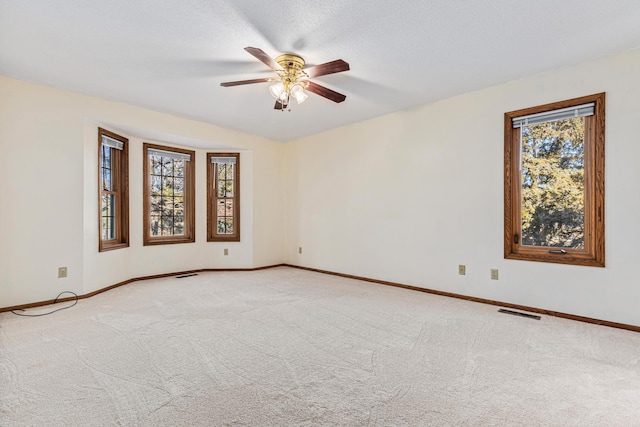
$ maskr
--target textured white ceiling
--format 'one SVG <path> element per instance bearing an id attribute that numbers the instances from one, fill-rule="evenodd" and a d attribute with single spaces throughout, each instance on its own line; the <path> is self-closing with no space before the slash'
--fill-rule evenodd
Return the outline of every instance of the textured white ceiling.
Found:
<path id="1" fill-rule="evenodd" d="M 0 0 L 0 74 L 136 105 L 191 118 L 275 140 L 286 141 L 459 94 L 622 51 L 640 47 L 640 1 L 636 0 L 466 0 L 322 1 L 202 0 Z M 340 58 L 350 63 L 351 71 L 317 78 L 313 80 L 348 96 L 341 105 L 312 94 L 303 105 L 294 105 L 291 113 L 276 111 L 266 83 L 224 88 L 220 82 L 272 76 L 273 72 L 242 49 L 247 46 L 259 47 L 273 57 L 286 52 L 302 55 L 310 66 Z"/>

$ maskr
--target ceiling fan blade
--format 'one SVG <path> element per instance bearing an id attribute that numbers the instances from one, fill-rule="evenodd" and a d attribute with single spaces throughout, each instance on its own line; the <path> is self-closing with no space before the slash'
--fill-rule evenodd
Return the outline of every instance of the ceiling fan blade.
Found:
<path id="1" fill-rule="evenodd" d="M 282 110 L 286 109 L 288 104 L 283 104 L 278 98 L 275 103 L 274 109 L 278 110 Z"/>
<path id="2" fill-rule="evenodd" d="M 314 77 L 336 73 L 350 70 L 349 64 L 341 59 L 336 60 L 308 68 L 303 70 L 310 78 Z"/>
<path id="3" fill-rule="evenodd" d="M 308 86 L 305 88 L 309 91 L 319 95 L 337 103 L 343 102 L 346 98 L 346 96 L 320 85 L 310 81 L 308 81 Z"/>
<path id="4" fill-rule="evenodd" d="M 220 84 L 221 86 L 226 87 L 241 85 L 258 83 L 267 82 L 271 81 L 271 78 L 261 78 L 259 79 L 255 79 L 238 81 L 228 82 L 224 82 Z"/>
<path id="5" fill-rule="evenodd" d="M 268 55 L 262 50 L 258 48 L 250 47 L 246 47 L 245 50 L 249 53 L 268 66 L 275 71 L 282 71 L 283 67 L 278 64 L 275 60 Z"/>

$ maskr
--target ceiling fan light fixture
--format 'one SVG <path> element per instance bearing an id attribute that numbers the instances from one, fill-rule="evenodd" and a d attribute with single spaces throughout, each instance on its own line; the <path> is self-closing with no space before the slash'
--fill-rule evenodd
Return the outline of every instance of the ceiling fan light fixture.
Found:
<path id="1" fill-rule="evenodd" d="M 291 89 L 291 94 L 296 100 L 298 104 L 300 104 L 305 101 L 308 97 L 308 96 L 304 91 L 303 87 L 299 84 L 295 84 Z"/>
<path id="2" fill-rule="evenodd" d="M 285 93 L 284 89 L 284 85 L 281 81 L 269 87 L 269 90 L 272 96 L 276 99 L 282 99 L 283 92 L 284 93 Z M 285 96 L 286 98 L 286 93 Z"/>
<path id="3" fill-rule="evenodd" d="M 295 98 L 298 104 L 300 104 L 305 101 L 308 97 L 308 95 L 303 92 L 298 95 L 295 96 Z"/>

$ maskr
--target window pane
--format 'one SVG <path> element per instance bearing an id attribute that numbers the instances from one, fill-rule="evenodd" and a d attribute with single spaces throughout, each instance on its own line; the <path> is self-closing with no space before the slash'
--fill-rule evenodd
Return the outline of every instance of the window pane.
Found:
<path id="1" fill-rule="evenodd" d="M 172 176 L 179 177 L 183 177 L 184 175 L 185 161 L 183 160 L 174 160 L 173 163 L 173 169 Z"/>
<path id="2" fill-rule="evenodd" d="M 225 219 L 226 227 L 226 234 L 233 234 L 233 222 L 234 222 L 233 218 L 226 217 L 228 218 Z"/>
<path id="3" fill-rule="evenodd" d="M 174 228 L 173 233 L 176 235 L 180 235 L 184 234 L 185 225 L 184 222 L 184 215 L 179 215 L 176 211 L 176 215 L 174 215 L 174 219 L 173 222 Z"/>
<path id="4" fill-rule="evenodd" d="M 181 196 L 184 192 L 184 178 L 174 178 L 173 183 L 174 181 L 174 190 L 176 194 L 181 194 Z"/>
<path id="5" fill-rule="evenodd" d="M 161 236 L 172 236 L 173 234 L 173 230 L 171 226 L 172 225 L 165 221 L 162 224 L 162 229 L 161 227 L 162 232 Z"/>
<path id="6" fill-rule="evenodd" d="M 172 177 L 163 177 L 163 195 L 166 196 L 170 197 L 174 195 L 174 181 Z"/>
<path id="7" fill-rule="evenodd" d="M 102 220 L 102 240 L 112 240 L 115 238 L 114 235 L 114 222 L 112 217 L 103 217 Z"/>
<path id="8" fill-rule="evenodd" d="M 102 194 L 101 211 L 101 220 L 102 228 L 101 232 L 102 240 L 110 240 L 115 239 L 115 222 L 114 211 L 115 199 L 113 194 Z"/>
<path id="9" fill-rule="evenodd" d="M 102 145 L 102 167 L 104 168 L 111 169 L 111 148 L 104 145 Z"/>
<path id="10" fill-rule="evenodd" d="M 162 157 L 161 160 L 161 173 L 163 177 L 172 176 L 173 176 L 173 162 L 169 159 Z"/>
<path id="11" fill-rule="evenodd" d="M 172 201 L 172 207 L 175 209 L 184 209 L 184 206 L 183 197 L 174 197 Z"/>
<path id="12" fill-rule="evenodd" d="M 104 191 L 112 191 L 112 185 L 111 170 L 104 168 L 101 169 L 102 173 L 102 187 Z"/>
<path id="13" fill-rule="evenodd" d="M 217 205 L 217 217 L 224 217 L 225 215 L 225 201 L 223 200 L 218 200 Z"/>
<path id="14" fill-rule="evenodd" d="M 217 222 L 217 233 L 220 234 L 226 234 L 226 224 L 224 218 L 219 218 Z"/>
<path id="15" fill-rule="evenodd" d="M 101 144 L 102 160 L 101 169 L 102 189 L 106 191 L 112 191 L 111 163 L 112 153 L 112 148 L 102 145 Z"/>
<path id="16" fill-rule="evenodd" d="M 149 156 L 149 157 L 151 164 L 151 175 L 155 175 L 160 176 L 162 175 L 162 166 L 161 157 L 157 156 Z"/>
<path id="17" fill-rule="evenodd" d="M 150 194 L 153 196 L 160 195 L 162 191 L 162 180 L 160 176 L 156 176 L 152 175 L 150 178 Z"/>
<path id="18" fill-rule="evenodd" d="M 234 216 L 233 215 L 233 200 L 231 199 L 227 199 L 226 202 L 226 209 L 225 216 L 230 217 Z"/>
<path id="19" fill-rule="evenodd" d="M 172 211 L 163 211 L 160 217 L 160 225 L 161 235 L 166 236 L 171 236 L 173 233 L 173 216 Z"/>
<path id="20" fill-rule="evenodd" d="M 159 215 L 162 211 L 164 209 L 165 203 L 164 199 L 160 196 L 153 196 L 151 197 L 150 206 L 150 213 L 152 216 L 155 215 Z"/>
<path id="21" fill-rule="evenodd" d="M 158 215 L 151 215 L 150 222 L 150 231 L 151 235 L 156 236 L 160 234 L 161 233 L 160 222 L 160 216 Z"/>
<path id="22" fill-rule="evenodd" d="M 234 197 L 234 186 L 233 181 L 229 180 L 225 182 L 225 189 L 226 197 Z"/>
<path id="23" fill-rule="evenodd" d="M 522 187 L 521 212 L 522 218 L 522 245 L 534 246 L 559 247 L 584 249 L 584 127 L 585 121 L 583 117 L 574 118 L 538 124 L 523 127 L 521 143 L 522 161 L 521 183 Z"/>
<path id="24" fill-rule="evenodd" d="M 103 194 L 102 196 L 101 211 L 101 216 L 103 217 L 108 216 L 112 216 L 112 207 L 113 195 L 107 194 Z"/>

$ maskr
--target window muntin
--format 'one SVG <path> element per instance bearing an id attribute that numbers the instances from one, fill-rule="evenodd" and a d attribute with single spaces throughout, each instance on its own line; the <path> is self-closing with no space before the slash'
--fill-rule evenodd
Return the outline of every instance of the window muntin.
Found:
<path id="1" fill-rule="evenodd" d="M 208 202 L 207 214 L 208 230 L 208 241 L 240 241 L 240 204 L 239 197 L 240 187 L 239 178 L 240 158 L 239 153 L 207 153 L 207 180 Z"/>
<path id="2" fill-rule="evenodd" d="M 505 258 L 604 267 L 604 93 L 585 97 L 512 112 L 505 114 Z"/>
<path id="3" fill-rule="evenodd" d="M 144 245 L 195 242 L 195 217 L 194 164 L 195 152 L 181 149 L 150 144 L 144 144 L 144 197 L 145 201 L 144 218 Z"/>
<path id="4" fill-rule="evenodd" d="M 121 136 L 103 129 L 98 128 L 99 171 L 99 251 L 103 251 L 125 247 L 128 247 L 129 234 L 128 223 L 128 140 Z"/>

